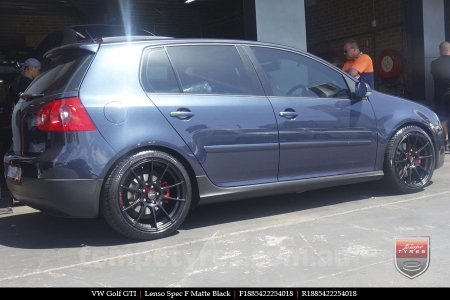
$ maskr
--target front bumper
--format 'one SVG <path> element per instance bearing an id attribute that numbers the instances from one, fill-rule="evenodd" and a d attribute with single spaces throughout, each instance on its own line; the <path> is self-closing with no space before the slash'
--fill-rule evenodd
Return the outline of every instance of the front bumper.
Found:
<path id="1" fill-rule="evenodd" d="M 445 159 L 445 147 L 440 147 L 438 151 L 437 150 L 436 165 L 436 169 L 440 168 L 444 165 Z"/>
<path id="2" fill-rule="evenodd" d="M 435 133 L 436 137 L 435 139 L 436 153 L 436 162 L 435 169 L 437 169 L 443 166 L 445 161 L 445 139 L 443 130 L 441 126 L 437 126 L 435 129 Z"/>
<path id="3" fill-rule="evenodd" d="M 103 183 L 103 179 L 56 179 L 40 178 L 40 170 L 39 161 L 35 158 L 25 158 L 7 154 L 4 158 L 5 177 L 8 188 L 15 199 L 20 201 L 34 208 L 57 215 L 69 217 L 94 218 L 98 215 L 99 209 L 99 201 L 101 188 Z M 13 166 L 20 170 L 20 177 L 12 178 L 7 176 L 9 166 Z"/>

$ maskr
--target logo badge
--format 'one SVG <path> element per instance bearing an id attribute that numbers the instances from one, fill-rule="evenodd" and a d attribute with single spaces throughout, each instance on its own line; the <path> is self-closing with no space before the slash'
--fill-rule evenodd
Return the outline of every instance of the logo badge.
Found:
<path id="1" fill-rule="evenodd" d="M 411 279 L 412 279 L 420 275 L 426 271 L 429 265 L 430 258 L 429 243 L 429 237 L 407 237 L 403 238 L 396 238 L 395 243 L 395 262 L 397 270 L 402 274 Z"/>

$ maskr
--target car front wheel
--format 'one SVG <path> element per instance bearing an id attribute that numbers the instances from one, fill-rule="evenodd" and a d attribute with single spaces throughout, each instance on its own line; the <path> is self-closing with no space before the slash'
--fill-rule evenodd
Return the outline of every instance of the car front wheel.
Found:
<path id="1" fill-rule="evenodd" d="M 120 161 L 110 174 L 105 183 L 101 203 L 102 212 L 108 224 L 118 232 L 130 238 L 148 240 L 160 238 L 170 235 L 182 224 L 189 210 L 192 192 L 190 178 L 184 166 L 172 156 L 164 152 L 148 150 L 134 154 Z"/>
<path id="2" fill-rule="evenodd" d="M 388 185 L 397 192 L 406 193 L 416 192 L 421 190 L 430 183 L 433 173 L 435 165 L 435 150 L 432 141 L 427 133 L 422 129 L 416 126 L 408 126 L 399 130 L 390 140 L 386 148 L 384 164 L 385 180 Z"/>

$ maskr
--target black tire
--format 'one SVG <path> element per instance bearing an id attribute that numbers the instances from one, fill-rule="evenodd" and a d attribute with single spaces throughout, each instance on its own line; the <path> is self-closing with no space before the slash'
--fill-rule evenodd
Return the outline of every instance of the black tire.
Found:
<path id="1" fill-rule="evenodd" d="M 430 184 L 435 165 L 435 149 L 432 141 L 428 134 L 422 129 L 416 126 L 407 126 L 397 131 L 395 135 L 389 140 L 385 153 L 384 163 L 385 183 L 393 190 L 402 193 L 410 193 L 419 191 Z"/>
<path id="2" fill-rule="evenodd" d="M 164 152 L 148 150 L 134 154 L 120 161 L 107 178 L 104 185 L 101 202 L 101 208 L 104 218 L 111 227 L 120 233 L 130 238 L 136 239 L 149 240 L 165 237 L 173 233 L 184 221 L 191 205 L 192 190 L 190 178 L 184 166 L 172 156 Z"/>

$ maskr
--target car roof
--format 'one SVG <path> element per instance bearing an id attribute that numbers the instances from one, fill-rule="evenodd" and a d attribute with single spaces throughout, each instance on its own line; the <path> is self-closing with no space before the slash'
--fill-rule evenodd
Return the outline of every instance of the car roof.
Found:
<path id="1" fill-rule="evenodd" d="M 177 45 L 178 44 L 220 44 L 243 45 L 249 45 L 262 46 L 274 48 L 278 48 L 290 51 L 298 52 L 324 63 L 329 63 L 324 60 L 304 50 L 290 46 L 279 44 L 257 41 L 245 40 L 223 39 L 197 38 L 178 38 L 159 36 L 119 36 L 115 37 L 108 37 L 91 40 L 74 44 L 65 45 L 51 50 L 46 53 L 44 57 L 51 55 L 52 52 L 65 49 L 82 48 L 96 53 L 101 45 L 127 44 L 140 45 L 143 47 L 152 46 Z M 341 69 L 334 67 L 339 70 Z"/>
<path id="2" fill-rule="evenodd" d="M 113 32 L 107 32 L 110 30 L 122 30 L 127 33 L 127 28 L 131 32 L 137 32 L 141 35 L 150 36 L 154 36 L 153 32 L 137 27 L 133 27 L 135 26 L 130 27 L 119 24 L 80 24 L 76 25 L 72 25 L 68 27 L 66 27 L 74 31 L 86 34 L 86 38 L 99 38 L 106 33 L 108 37 Z"/>
<path id="3" fill-rule="evenodd" d="M 159 36 L 122 36 L 118 37 L 107 37 L 95 40 L 96 43 L 103 44 L 110 44 L 127 43 L 138 44 L 140 43 L 148 45 L 154 45 L 187 44 L 225 44 L 248 45 L 255 45 L 279 48 L 290 50 L 303 53 L 308 54 L 306 51 L 290 46 L 279 44 L 258 41 L 244 40 L 227 39 L 207 38 L 178 38 Z"/>

